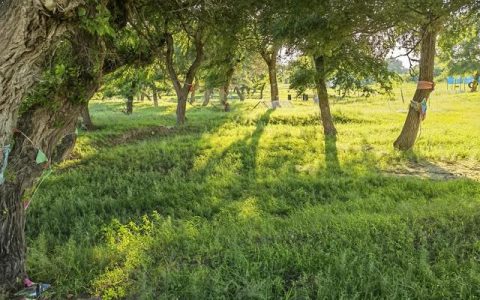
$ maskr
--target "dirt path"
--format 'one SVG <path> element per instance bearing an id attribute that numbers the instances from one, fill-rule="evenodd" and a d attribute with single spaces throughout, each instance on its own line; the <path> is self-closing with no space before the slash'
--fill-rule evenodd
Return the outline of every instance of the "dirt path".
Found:
<path id="1" fill-rule="evenodd" d="M 410 163 L 404 166 L 395 166 L 384 171 L 385 173 L 396 176 L 410 176 L 433 179 L 434 180 L 448 180 L 464 178 L 480 181 L 480 163 L 464 163 L 428 162 L 421 162 L 417 163 Z"/>

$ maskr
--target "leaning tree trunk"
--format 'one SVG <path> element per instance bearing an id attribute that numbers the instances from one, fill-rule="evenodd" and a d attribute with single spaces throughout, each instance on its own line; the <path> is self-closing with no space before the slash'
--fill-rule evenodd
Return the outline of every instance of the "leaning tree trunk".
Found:
<path id="1" fill-rule="evenodd" d="M 28 0 L 5 0 L 0 2 L 0 48 L 0 146 L 7 145 L 12 135 L 12 130 L 15 126 L 20 103 L 34 83 L 39 71 L 37 66 L 52 43 L 66 31 L 67 18 L 73 14 L 80 1 L 64 1 L 62 10 L 56 8 L 55 2 L 44 7 L 37 5 L 36 1 Z"/>
<path id="2" fill-rule="evenodd" d="M 406 120 L 400 135 L 394 143 L 395 148 L 403 151 L 411 149 L 414 145 L 416 140 L 421 122 L 421 114 L 418 108 L 414 107 L 421 103 L 424 99 L 428 99 L 433 89 L 424 89 L 419 86 L 416 91 L 412 100 Z M 421 44 L 421 51 L 419 67 L 419 81 L 426 82 L 433 82 L 434 72 L 434 62 L 436 51 L 436 41 L 439 30 L 437 25 L 430 25 L 424 28 L 424 33 Z"/>
<path id="3" fill-rule="evenodd" d="M 263 96 L 266 83 L 265 85 L 265 83 L 261 86 L 260 91 L 260 100 L 263 100 Z"/>
<path id="4" fill-rule="evenodd" d="M 72 144 L 68 147 L 55 151 L 57 146 L 63 137 L 74 132 L 76 122 L 82 106 L 73 104 L 67 101 L 63 101 L 62 106 L 54 112 L 47 108 L 32 109 L 21 116 L 17 124 L 17 133 L 14 137 L 14 147 L 8 162 L 9 166 L 8 172 L 12 175 L 0 188 L 0 209 L 2 213 L 0 220 L 0 281 L 2 289 L 11 290 L 26 278 L 25 265 L 26 244 L 24 231 L 25 227 L 25 211 L 23 201 L 25 191 L 31 187 L 44 170 L 48 162 L 43 164 L 37 164 L 35 159 L 40 148 L 50 159 L 54 156 L 62 158 L 71 150 Z M 27 135 L 32 142 L 26 139 L 23 134 Z"/>
<path id="5" fill-rule="evenodd" d="M 235 87 L 235 90 L 240 100 L 240 101 L 244 101 L 245 99 L 245 93 L 241 91 L 243 90 L 239 89 L 241 88 Z"/>
<path id="6" fill-rule="evenodd" d="M 20 104 L 36 81 L 39 71 L 38 66 L 54 41 L 65 32 L 69 17 L 77 14 L 73 13 L 81 1 L 63 1 L 62 9 L 57 9 L 57 3 L 51 1 L 44 6 L 38 5 L 38 1 L 24 0 L 5 0 L 0 2 L 0 67 L 0 143 L 1 151 L 13 141 L 13 129 L 19 127 L 17 123 Z M 0 295 L 4 291 L 13 289 L 23 280 L 25 273 L 25 238 L 24 233 L 25 215 L 21 201 L 24 189 L 31 181 L 28 177 L 35 176 L 36 172 L 31 172 L 30 152 L 25 150 L 20 150 L 20 143 L 16 141 L 9 165 L 8 171 L 13 177 L 0 186 Z M 10 167 L 15 165 L 17 169 Z"/>
<path id="7" fill-rule="evenodd" d="M 95 129 L 95 127 L 91 118 L 91 116 L 89 110 L 88 102 L 84 104 L 81 111 L 81 115 L 83 120 L 83 124 L 86 129 L 86 130 L 91 131 Z"/>
<path id="8" fill-rule="evenodd" d="M 205 88 L 204 95 L 204 102 L 203 100 L 202 106 L 207 106 L 209 104 L 213 90 L 209 88 Z"/>
<path id="9" fill-rule="evenodd" d="M 314 58 L 316 73 L 316 86 L 319 100 L 319 104 L 321 115 L 322 124 L 324 129 L 324 134 L 327 136 L 335 136 L 337 132 L 333 120 L 330 109 L 328 93 L 326 83 L 326 78 L 325 61 L 323 56 L 319 56 Z"/>

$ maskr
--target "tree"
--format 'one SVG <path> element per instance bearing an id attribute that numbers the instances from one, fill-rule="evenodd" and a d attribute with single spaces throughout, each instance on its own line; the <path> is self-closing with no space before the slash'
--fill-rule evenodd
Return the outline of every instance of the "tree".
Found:
<path id="1" fill-rule="evenodd" d="M 116 1 L 107 2 L 103 5 L 82 4 L 78 1 L 62 1 L 62 5 L 54 1 L 3 1 L 0 5 L 0 37 L 5 45 L 11 45 L 0 49 L 0 56 L 11 58 L 0 63 L 0 79 L 3 87 L 0 91 L 0 105 L 2 109 L 2 122 L 0 122 L 1 140 L 4 155 L 9 154 L 6 179 L 0 186 L 0 207 L 3 213 L 0 223 L 0 291 L 14 289 L 25 277 L 25 213 L 22 201 L 25 192 L 34 184 L 35 180 L 53 160 L 44 161 L 44 155 L 48 158 L 64 156 L 57 151 L 68 151 L 74 144 L 65 145 L 65 141 L 75 141 L 67 137 L 72 134 L 82 106 L 90 99 L 98 87 L 99 80 L 103 72 L 115 68 L 115 60 L 108 59 L 106 55 L 104 35 L 108 34 L 111 20 L 115 19 L 119 27 L 124 24 L 122 17 L 122 4 Z M 104 17 L 107 10 L 112 19 Z M 28 27 L 16 26 L 29 23 Z M 39 77 L 43 78 L 39 83 L 35 80 Z M 67 33 L 66 38 L 59 39 Z"/>
<path id="2" fill-rule="evenodd" d="M 408 70 L 398 58 L 390 58 L 388 61 L 388 68 L 389 70 L 398 74 L 405 74 L 409 71 Z"/>
<path id="3" fill-rule="evenodd" d="M 39 72 L 37 66 L 55 40 L 67 30 L 65 21 L 61 22 L 57 17 L 68 19 L 78 6 L 71 1 L 67 3 L 67 11 L 57 12 L 56 4 L 40 7 L 36 6 L 33 1 L 16 1 L 10 0 L 0 2 L 0 39 L 3 45 L 9 45 L 0 49 L 0 57 L 7 59 L 0 61 L 0 105 L 1 109 L 0 134 L 0 143 L 5 156 L 13 139 L 13 130 L 18 127 L 20 105 L 30 89 L 35 83 L 35 77 Z M 8 180 L 0 186 L 0 209 L 4 212 L 0 221 L 0 291 L 13 288 L 16 284 L 17 278 L 23 279 L 25 272 L 25 247 L 24 226 L 25 216 L 20 199 L 23 190 L 19 183 L 13 183 Z M 31 25 L 27 29 L 17 25 L 22 23 Z M 13 152 L 11 157 L 19 155 Z M 24 162 L 21 166 L 27 166 Z"/>
<path id="4" fill-rule="evenodd" d="M 394 143 L 395 148 L 401 150 L 410 150 L 414 145 L 416 140 L 420 125 L 425 116 L 427 101 L 434 88 L 434 82 L 433 84 L 437 38 L 439 34 L 448 20 L 462 15 L 467 12 L 477 10 L 479 4 L 471 1 L 451 1 L 431 0 L 426 3 L 423 1 L 413 1 L 408 7 L 412 16 L 406 18 L 410 22 L 406 24 L 407 28 L 411 26 L 419 28 L 416 34 L 411 35 L 414 41 L 413 46 L 410 51 L 412 52 L 419 49 L 420 53 L 419 70 L 419 83 L 410 106 L 406 120 L 399 136 Z"/>
<path id="5" fill-rule="evenodd" d="M 476 92 L 480 78 L 480 25 L 479 18 L 480 16 L 478 11 L 470 11 L 470 13 L 459 16 L 446 24 L 444 32 L 440 37 L 439 45 L 440 51 L 440 59 L 446 63 L 447 70 L 450 75 L 461 74 L 473 74 L 473 81 L 470 85 L 471 92 Z"/>
<path id="6" fill-rule="evenodd" d="M 184 125 L 186 118 L 186 103 L 196 75 L 204 59 L 205 54 L 204 45 L 209 36 L 211 16 L 216 12 L 212 10 L 216 7 L 212 5 L 207 1 L 195 1 L 191 0 L 182 2 L 172 0 L 159 2 L 152 0 L 144 0 L 129 4 L 129 13 L 131 17 L 133 26 L 137 33 L 147 41 L 152 52 L 164 61 L 167 71 L 177 96 L 177 125 Z M 157 13 L 160 8 L 162 14 Z"/>
<path id="7" fill-rule="evenodd" d="M 268 75 L 271 93 L 271 101 L 279 101 L 279 92 L 277 76 L 277 63 L 282 43 L 280 38 L 274 36 L 275 22 L 281 22 L 280 16 L 272 5 L 271 5 L 266 1 L 257 3 L 251 19 L 253 35 L 256 42 L 257 51 L 261 56 L 266 64 L 268 69 Z"/>
<path id="8" fill-rule="evenodd" d="M 327 81 L 333 80 L 336 85 L 348 89 L 362 87 L 366 87 L 365 80 L 371 77 L 382 84 L 382 88 L 389 89 L 389 82 L 392 76 L 386 67 L 385 58 L 387 52 L 392 46 L 389 39 L 385 39 L 385 33 L 392 25 L 387 15 L 392 13 L 389 9 L 388 2 L 340 1 L 297 1 L 292 0 L 280 5 L 277 9 L 281 15 L 279 22 L 275 24 L 276 31 L 279 38 L 285 40 L 289 48 L 299 51 L 304 55 L 312 57 L 315 85 L 319 99 L 320 112 L 325 135 L 336 135 L 336 130 L 330 110 L 327 86 Z"/>
<path id="9" fill-rule="evenodd" d="M 311 57 L 305 56 L 301 56 L 290 63 L 289 67 L 290 71 L 290 89 L 297 91 L 297 96 L 301 95 L 305 93 L 307 89 L 316 89 L 315 80 L 315 72 L 312 61 Z"/>

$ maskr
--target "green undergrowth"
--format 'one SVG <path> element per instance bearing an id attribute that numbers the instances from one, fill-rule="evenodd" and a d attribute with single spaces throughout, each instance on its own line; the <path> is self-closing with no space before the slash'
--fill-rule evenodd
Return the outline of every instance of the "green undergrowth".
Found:
<path id="1" fill-rule="evenodd" d="M 175 128 L 174 103 L 164 102 L 156 109 L 149 103 L 136 103 L 133 116 L 122 115 L 122 102 L 94 102 L 91 109 L 98 131 L 81 133 L 72 159 L 60 165 L 42 184 L 28 213 L 27 229 L 29 242 L 28 259 L 29 274 L 35 280 L 53 283 L 52 298 L 64 299 L 68 294 L 100 295 L 104 299 L 325 299 L 463 299 L 480 297 L 480 183 L 467 177 L 448 180 L 389 176 L 382 171 L 393 166 L 424 162 L 478 165 L 480 158 L 480 96 L 476 94 L 450 94 L 440 89 L 436 94 L 414 151 L 403 153 L 393 150 L 392 144 L 403 124 L 406 106 L 400 98 L 376 97 L 363 101 L 355 97 L 333 100 L 332 108 L 339 135 L 325 140 L 319 120 L 318 108 L 311 103 L 295 102 L 294 107 L 271 110 L 254 106 L 259 100 L 232 103 L 232 113 L 224 113 L 214 107 L 189 106 L 187 126 Z M 152 129 L 160 126 L 170 129 L 159 134 Z M 406 98 L 414 92 L 408 85 L 404 91 Z"/>

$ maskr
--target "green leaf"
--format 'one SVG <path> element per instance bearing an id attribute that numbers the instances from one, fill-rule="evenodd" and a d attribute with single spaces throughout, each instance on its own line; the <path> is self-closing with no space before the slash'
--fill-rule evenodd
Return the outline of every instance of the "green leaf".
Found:
<path id="1" fill-rule="evenodd" d="M 38 164 L 42 164 L 47 162 L 48 160 L 47 156 L 46 155 L 43 151 L 39 149 L 36 157 L 36 163 Z"/>

